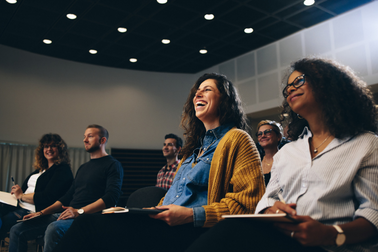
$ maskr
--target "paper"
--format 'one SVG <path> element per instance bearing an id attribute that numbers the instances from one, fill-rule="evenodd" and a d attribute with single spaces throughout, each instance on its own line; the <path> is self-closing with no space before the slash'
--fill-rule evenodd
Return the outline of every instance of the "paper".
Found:
<path id="1" fill-rule="evenodd" d="M 166 210 L 168 209 L 151 209 L 145 208 L 147 209 L 141 208 L 129 208 L 115 207 L 111 207 L 113 208 L 104 209 L 102 212 L 102 214 L 106 214 L 121 213 L 142 214 L 157 214 Z"/>
<path id="2" fill-rule="evenodd" d="M 0 191 L 0 202 L 6 204 L 11 205 L 16 207 L 18 202 L 15 196 L 10 194 L 10 193 L 2 191 Z"/>
<path id="3" fill-rule="evenodd" d="M 251 214 L 231 215 L 222 215 L 222 218 L 230 219 L 231 218 L 244 218 L 253 219 L 257 221 L 276 222 L 297 222 L 296 220 L 291 217 L 292 216 L 284 213 L 279 213 L 281 214 Z"/>
<path id="4" fill-rule="evenodd" d="M 42 217 L 44 215 L 35 215 L 30 218 L 26 219 L 17 220 L 17 222 L 23 222 L 35 219 L 39 217 Z"/>

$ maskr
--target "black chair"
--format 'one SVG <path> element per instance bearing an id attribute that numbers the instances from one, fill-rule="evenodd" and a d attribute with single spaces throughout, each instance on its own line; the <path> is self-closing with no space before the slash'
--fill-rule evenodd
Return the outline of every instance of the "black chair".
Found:
<path id="1" fill-rule="evenodd" d="M 129 208 L 135 208 L 152 207 L 156 206 L 160 201 L 160 199 L 167 193 L 166 189 L 160 187 L 150 186 L 148 187 L 141 188 L 133 192 L 129 197 L 127 201 L 126 207 Z"/>

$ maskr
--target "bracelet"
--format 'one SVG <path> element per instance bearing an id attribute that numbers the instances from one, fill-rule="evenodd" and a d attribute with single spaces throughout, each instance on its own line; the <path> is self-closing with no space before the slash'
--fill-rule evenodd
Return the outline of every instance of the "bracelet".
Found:
<path id="1" fill-rule="evenodd" d="M 43 212 L 41 211 L 38 212 L 41 213 L 41 217 L 43 214 Z"/>

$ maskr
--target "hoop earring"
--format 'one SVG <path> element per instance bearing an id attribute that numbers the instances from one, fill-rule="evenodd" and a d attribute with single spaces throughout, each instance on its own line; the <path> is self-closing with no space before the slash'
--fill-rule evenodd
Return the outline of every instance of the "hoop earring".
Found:
<path id="1" fill-rule="evenodd" d="M 303 117 L 301 117 L 298 113 L 297 116 L 299 119 L 303 119 Z"/>

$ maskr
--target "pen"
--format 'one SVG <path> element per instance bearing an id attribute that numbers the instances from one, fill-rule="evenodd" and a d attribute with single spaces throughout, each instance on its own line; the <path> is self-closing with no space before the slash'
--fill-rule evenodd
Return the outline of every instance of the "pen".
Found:
<path id="1" fill-rule="evenodd" d="M 13 176 L 12 175 L 11 179 L 14 186 L 15 184 Z"/>
<path id="2" fill-rule="evenodd" d="M 279 191 L 278 193 L 278 197 L 282 203 L 286 204 L 286 203 L 281 193 Z"/>

